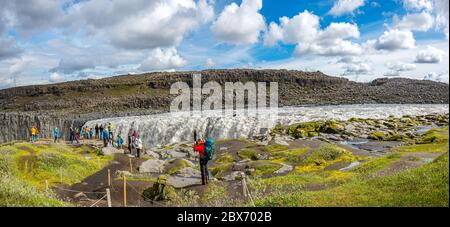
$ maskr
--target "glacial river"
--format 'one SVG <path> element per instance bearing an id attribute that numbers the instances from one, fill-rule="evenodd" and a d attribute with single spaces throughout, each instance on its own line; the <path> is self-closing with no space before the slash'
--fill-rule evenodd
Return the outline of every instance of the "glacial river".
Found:
<path id="1" fill-rule="evenodd" d="M 287 125 L 295 123 L 328 119 L 347 120 L 353 117 L 360 118 L 373 118 L 377 119 L 384 118 L 391 116 L 400 117 L 406 115 L 449 114 L 449 104 L 362 104 L 360 105 L 305 106 L 293 107 L 284 107 L 278 109 L 278 114 L 270 116 L 262 114 L 260 117 L 241 115 L 241 114 L 225 116 L 221 115 L 221 112 L 214 111 L 208 112 L 203 116 L 191 116 L 187 114 L 174 114 L 168 113 L 140 116 L 108 118 L 89 121 L 84 125 L 94 128 L 96 124 L 101 124 L 105 125 L 109 122 L 113 124 L 114 135 L 121 134 L 125 141 L 127 135 L 130 130 L 137 130 L 141 137 L 146 147 L 153 147 L 182 142 L 191 141 L 193 137 L 193 129 L 199 130 L 200 134 L 205 135 L 211 131 L 214 138 L 219 139 L 246 138 L 256 135 L 263 134 L 269 132 L 264 128 L 269 128 L 279 123 Z M 261 113 L 273 113 L 272 110 L 266 110 Z"/>

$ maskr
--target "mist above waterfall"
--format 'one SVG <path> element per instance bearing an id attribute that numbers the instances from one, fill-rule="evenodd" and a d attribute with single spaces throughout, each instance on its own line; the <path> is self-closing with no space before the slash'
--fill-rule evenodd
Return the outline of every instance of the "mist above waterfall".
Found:
<path id="1" fill-rule="evenodd" d="M 267 134 L 271 128 L 264 128 L 268 124 L 274 126 L 279 123 L 285 125 L 303 122 L 332 119 L 339 120 L 347 120 L 353 117 L 358 118 L 385 118 L 390 116 L 399 117 L 406 115 L 410 116 L 431 114 L 445 114 L 449 112 L 449 104 L 364 104 L 360 105 L 307 106 L 278 108 L 278 117 L 274 119 L 273 115 L 264 115 L 271 118 L 248 116 L 241 114 L 224 116 L 218 112 L 208 112 L 202 116 L 189 113 L 181 113 L 173 114 L 169 113 L 141 116 L 108 118 L 89 121 L 84 125 L 94 128 L 96 124 L 100 124 L 104 125 L 111 121 L 115 137 L 119 134 L 125 139 L 128 133 L 136 130 L 142 138 L 144 145 L 148 148 L 189 141 L 193 141 L 193 131 L 196 130 L 203 136 L 211 136 L 217 139 L 227 139 L 248 138 L 256 135 Z"/>

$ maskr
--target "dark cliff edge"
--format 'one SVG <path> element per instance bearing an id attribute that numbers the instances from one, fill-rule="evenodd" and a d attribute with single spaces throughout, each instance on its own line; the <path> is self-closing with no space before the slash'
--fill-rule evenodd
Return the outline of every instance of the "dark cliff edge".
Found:
<path id="1" fill-rule="evenodd" d="M 399 78 L 389 79 L 385 78 L 366 83 L 359 83 L 343 78 L 329 76 L 319 72 L 306 72 L 290 70 L 253 70 L 241 69 L 239 70 L 209 70 L 196 72 L 150 73 L 135 75 L 125 75 L 96 80 L 85 80 L 68 82 L 56 84 L 19 87 L 0 90 L 0 142 L 29 138 L 29 128 L 36 123 L 46 137 L 51 137 L 51 129 L 55 126 L 62 128 L 62 137 L 67 138 L 67 129 L 70 124 L 82 125 L 85 121 L 99 118 L 147 114 L 168 111 L 170 103 L 174 97 L 169 95 L 170 86 L 175 82 L 183 81 L 192 86 L 192 73 L 198 73 L 202 74 L 202 82 L 215 81 L 222 85 L 226 82 L 279 82 L 279 106 L 353 104 L 383 103 L 388 104 L 449 104 L 449 84 L 430 81 Z"/>

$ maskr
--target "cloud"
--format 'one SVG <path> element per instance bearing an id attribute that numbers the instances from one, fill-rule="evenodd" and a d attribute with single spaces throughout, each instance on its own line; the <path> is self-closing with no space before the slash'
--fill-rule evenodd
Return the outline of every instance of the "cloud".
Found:
<path id="1" fill-rule="evenodd" d="M 430 11 L 433 9 L 433 5 L 432 1 L 428 0 L 403 0 L 403 6 L 406 10 L 413 11 L 422 11 L 422 10 L 426 11 Z"/>
<path id="2" fill-rule="evenodd" d="M 449 36 L 449 1 L 447 0 L 436 0 L 434 1 L 435 3 L 436 19 L 437 27 L 443 31 L 446 35 L 448 40 Z"/>
<path id="3" fill-rule="evenodd" d="M 66 1 L 54 0 L 33 0 L 32 2 L 28 1 L 2 1 L 2 7 L 4 10 L 3 14 L 7 14 L 8 26 L 13 27 L 18 32 L 24 35 L 28 36 L 54 27 L 59 25 L 61 19 L 63 16 L 62 4 Z"/>
<path id="4" fill-rule="evenodd" d="M 17 57 L 22 53 L 22 50 L 15 45 L 15 40 L 14 40 L 10 38 L 2 38 L 0 32 L 0 61 L 6 59 Z"/>
<path id="5" fill-rule="evenodd" d="M 365 75 L 372 74 L 372 70 L 371 66 L 367 63 L 360 62 L 362 63 L 353 63 L 345 65 L 343 67 L 345 70 L 343 74 L 342 74 L 343 76 L 356 75 Z"/>
<path id="6" fill-rule="evenodd" d="M 178 55 L 175 48 L 171 48 L 165 49 L 157 48 L 152 50 L 148 57 L 141 63 L 138 69 L 142 71 L 155 71 L 162 70 L 164 71 L 169 70 L 173 70 L 184 66 L 188 63 L 183 58 Z"/>
<path id="7" fill-rule="evenodd" d="M 358 8 L 364 6 L 365 2 L 365 0 L 336 0 L 332 8 L 328 13 L 329 14 L 335 16 L 340 16 L 346 14 L 352 13 Z"/>
<path id="8" fill-rule="evenodd" d="M 322 30 L 320 28 L 319 17 L 305 10 L 292 18 L 282 17 L 280 19 L 280 25 L 273 22 L 270 23 L 268 32 L 266 32 L 264 44 L 268 46 L 276 45 L 280 41 L 289 44 L 297 44 L 295 51 L 295 55 L 299 56 L 309 54 L 314 54 L 328 56 L 357 55 L 361 54 L 362 51 L 359 45 L 348 40 L 347 39 L 360 37 L 360 33 L 356 24 L 346 23 L 331 23 L 329 26 Z"/>
<path id="9" fill-rule="evenodd" d="M 449 75 L 448 70 L 447 72 L 438 74 L 439 73 L 431 72 L 424 76 L 423 80 L 430 80 L 439 82 L 443 82 L 445 77 L 449 78 L 448 77 Z"/>
<path id="10" fill-rule="evenodd" d="M 96 63 L 90 56 L 85 55 L 82 55 L 78 56 L 72 56 L 68 58 L 65 58 L 61 59 L 58 66 L 50 70 L 50 72 L 62 72 L 60 73 L 68 74 L 86 69 L 91 69 L 95 68 L 97 64 Z"/>
<path id="11" fill-rule="evenodd" d="M 375 43 L 374 46 L 377 50 L 384 50 L 393 51 L 401 49 L 410 49 L 415 47 L 415 40 L 413 35 L 411 31 L 405 30 L 391 29 L 389 30 L 384 32 L 378 39 Z"/>
<path id="12" fill-rule="evenodd" d="M 412 71 L 416 69 L 416 65 L 414 64 L 402 62 L 388 62 L 384 65 L 391 70 L 387 72 L 382 76 L 389 77 L 400 77 L 402 72 Z"/>
<path id="13" fill-rule="evenodd" d="M 55 72 L 51 74 L 49 78 L 49 81 L 52 82 L 61 82 L 65 80 L 64 76 L 58 73 Z"/>
<path id="14" fill-rule="evenodd" d="M 422 13 L 412 14 L 406 14 L 405 16 L 400 19 L 395 15 L 393 19 L 394 28 L 400 29 L 401 30 L 420 31 L 424 32 L 427 31 L 432 28 L 434 24 L 434 20 L 433 16 L 426 12 L 420 12 Z"/>
<path id="15" fill-rule="evenodd" d="M 435 64 L 441 62 L 443 57 L 445 54 L 445 52 L 441 50 L 431 46 L 427 46 L 425 50 L 420 51 L 416 56 L 416 58 L 415 62 L 418 63 L 430 63 Z"/>
<path id="16" fill-rule="evenodd" d="M 185 35 L 202 24 L 212 20 L 214 14 L 212 5 L 205 0 L 200 0 L 197 2 L 193 0 L 156 0 L 152 1 L 142 0 L 97 0 L 95 1 L 84 1 L 77 4 L 70 8 L 65 22 L 76 29 L 79 30 L 87 29 L 90 34 L 96 35 L 108 40 L 115 46 L 127 49 L 148 49 L 166 47 L 171 47 L 179 44 Z"/>
<path id="17" fill-rule="evenodd" d="M 207 59 L 204 65 L 206 68 L 211 68 L 215 66 L 216 64 L 213 60 L 212 58 L 207 58 Z"/>
<path id="18" fill-rule="evenodd" d="M 240 6 L 233 2 L 229 5 L 227 5 L 213 24 L 211 28 L 216 38 L 221 41 L 236 44 L 252 44 L 257 42 L 261 31 L 264 31 L 266 27 L 264 17 L 259 12 L 262 7 L 262 0 L 243 0 Z"/>

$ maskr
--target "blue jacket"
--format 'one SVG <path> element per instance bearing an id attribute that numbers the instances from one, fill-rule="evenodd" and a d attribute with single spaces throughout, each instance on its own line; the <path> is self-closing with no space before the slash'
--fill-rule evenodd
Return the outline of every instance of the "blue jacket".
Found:
<path id="1" fill-rule="evenodd" d="M 102 133 L 102 139 L 107 140 L 109 139 L 109 134 L 108 130 L 104 129 Z"/>
<path id="2" fill-rule="evenodd" d="M 55 126 L 53 133 L 54 131 L 54 137 L 57 137 L 59 134 L 59 129 L 56 127 Z"/>

